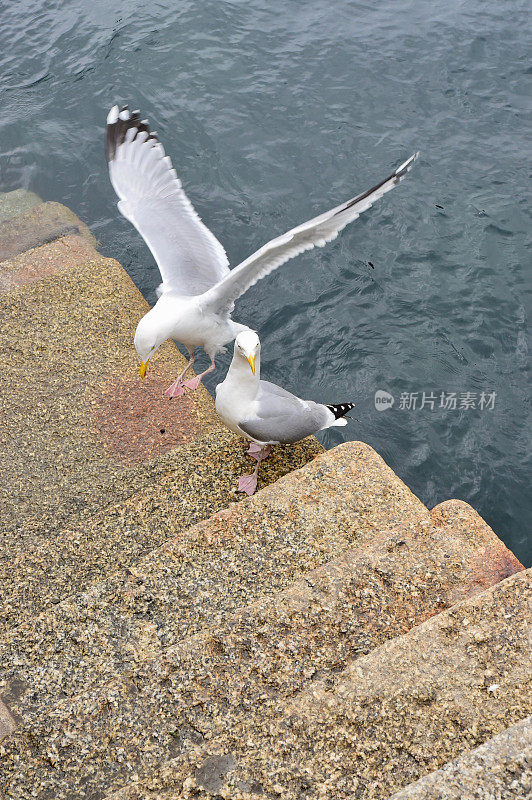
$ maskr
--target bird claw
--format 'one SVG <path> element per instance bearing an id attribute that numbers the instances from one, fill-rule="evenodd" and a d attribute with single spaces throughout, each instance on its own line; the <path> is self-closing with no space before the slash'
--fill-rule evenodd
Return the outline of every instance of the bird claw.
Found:
<path id="1" fill-rule="evenodd" d="M 181 396 L 185 394 L 185 390 L 184 385 L 180 378 L 179 378 L 165 390 L 164 395 L 173 398 Z"/>
<path id="2" fill-rule="evenodd" d="M 238 480 L 238 491 L 245 492 L 249 496 L 253 495 L 256 489 L 257 485 L 257 477 L 253 474 L 251 475 L 247 475 L 241 476 Z"/>

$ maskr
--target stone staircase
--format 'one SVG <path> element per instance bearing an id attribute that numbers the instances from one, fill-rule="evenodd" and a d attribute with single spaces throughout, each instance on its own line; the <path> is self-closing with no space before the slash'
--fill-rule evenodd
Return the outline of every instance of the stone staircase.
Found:
<path id="1" fill-rule="evenodd" d="M 237 476 L 251 465 L 240 442 L 220 425 L 205 389 L 171 402 L 161 394 L 185 362 L 175 347 L 166 345 L 145 382 L 140 380 L 131 337 L 146 304 L 120 265 L 96 252 L 90 232 L 68 209 L 19 190 L 0 197 L 0 345 L 4 382 L 1 436 L 2 535 L 0 576 L 0 797 L 12 798 L 131 800 L 194 798 L 284 798 L 301 800 L 352 798 L 458 797 L 456 777 L 467 771 L 469 792 L 525 792 L 531 751 L 525 719 L 530 712 L 530 575 L 468 504 L 450 499 L 429 512 L 369 446 L 353 441 L 325 453 L 314 438 L 279 451 L 265 463 L 259 493 L 244 501 L 234 490 Z"/>

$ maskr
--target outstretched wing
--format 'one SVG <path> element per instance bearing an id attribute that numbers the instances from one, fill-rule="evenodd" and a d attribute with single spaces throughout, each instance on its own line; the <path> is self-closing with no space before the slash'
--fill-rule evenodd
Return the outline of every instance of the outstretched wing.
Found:
<path id="1" fill-rule="evenodd" d="M 219 313 L 228 313 L 236 299 L 246 292 L 251 286 L 293 257 L 316 246 L 323 246 L 336 237 L 345 226 L 356 219 L 376 201 L 400 182 L 410 169 L 419 155 L 416 153 L 384 180 L 372 188 L 352 199 L 272 240 L 236 267 L 218 284 L 212 287 L 205 295 L 205 306 Z"/>
<path id="2" fill-rule="evenodd" d="M 227 256 L 221 244 L 202 222 L 184 192 L 180 181 L 155 133 L 150 132 L 147 121 L 141 121 L 137 111 L 131 113 L 126 106 L 120 111 L 116 105 L 110 111 L 107 119 L 106 150 L 111 182 L 119 198 L 118 209 L 133 224 L 144 239 L 156 259 L 162 278 L 162 293 L 169 291 L 185 296 L 202 294 L 229 274 Z"/>

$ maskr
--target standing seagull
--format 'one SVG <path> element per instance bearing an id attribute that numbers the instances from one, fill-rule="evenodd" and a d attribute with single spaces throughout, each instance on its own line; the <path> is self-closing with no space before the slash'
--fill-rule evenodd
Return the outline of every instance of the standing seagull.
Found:
<path id="1" fill-rule="evenodd" d="M 204 375 L 214 370 L 214 357 L 242 331 L 250 329 L 230 319 L 235 301 L 259 280 L 293 257 L 316 246 L 323 246 L 378 199 L 401 181 L 417 158 L 417 152 L 387 178 L 366 192 L 272 240 L 231 271 L 224 248 L 202 222 L 184 192 L 180 181 L 155 133 L 150 131 L 147 121 L 141 121 L 139 112 L 113 106 L 107 118 L 106 150 L 111 182 L 119 198 L 118 210 L 138 229 L 154 256 L 162 276 L 156 304 L 140 321 L 136 330 L 134 344 L 141 361 L 140 372 L 143 379 L 150 359 L 163 342 L 172 338 L 185 344 L 190 356 L 187 366 L 165 393 L 171 397 L 183 395 L 186 388 L 196 389 Z M 211 360 L 209 368 L 191 380 L 183 381 L 185 373 L 194 362 L 194 349 L 201 345 Z"/>
<path id="2" fill-rule="evenodd" d="M 260 340 L 256 333 L 248 329 L 238 334 L 235 341 L 233 358 L 225 380 L 216 387 L 216 410 L 223 422 L 230 430 L 247 439 L 251 443 L 247 453 L 258 461 L 253 474 L 239 477 L 238 490 L 250 495 L 256 490 L 259 464 L 270 454 L 273 445 L 281 443 L 293 443 L 326 428 L 348 424 L 343 416 L 355 406 L 352 402 L 336 405 L 327 405 L 301 399 L 275 384 L 260 379 Z"/>

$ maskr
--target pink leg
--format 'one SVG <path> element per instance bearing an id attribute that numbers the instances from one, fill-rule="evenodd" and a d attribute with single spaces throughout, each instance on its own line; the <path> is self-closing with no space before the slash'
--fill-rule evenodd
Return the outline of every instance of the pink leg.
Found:
<path id="1" fill-rule="evenodd" d="M 249 497 L 256 491 L 258 473 L 259 467 L 262 461 L 268 456 L 272 449 L 269 445 L 263 448 L 259 448 L 260 452 L 257 454 L 253 453 L 253 457 L 256 458 L 257 462 L 255 469 L 252 475 L 245 475 L 240 477 L 238 481 L 238 491 L 245 492 Z"/>
<path id="2" fill-rule="evenodd" d="M 211 372 L 215 369 L 215 364 L 213 360 L 210 366 L 206 370 L 195 377 L 187 381 L 183 382 L 183 386 L 191 390 L 194 390 L 198 388 L 200 384 L 203 377 Z"/>
<path id="3" fill-rule="evenodd" d="M 194 355 L 189 350 L 190 356 L 188 363 L 185 368 L 173 384 L 172 384 L 165 390 L 164 395 L 172 398 L 181 396 L 185 394 L 185 390 L 183 380 L 182 380 L 185 374 L 188 370 L 194 363 Z"/>
<path id="4" fill-rule="evenodd" d="M 250 457 L 261 461 L 266 459 L 269 455 L 273 449 L 271 445 L 269 445 L 263 448 L 259 445 L 254 442 L 250 442 L 249 448 L 246 452 Z"/>

